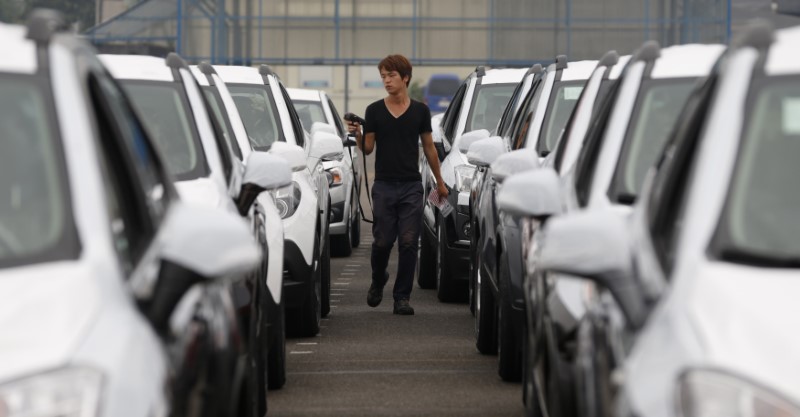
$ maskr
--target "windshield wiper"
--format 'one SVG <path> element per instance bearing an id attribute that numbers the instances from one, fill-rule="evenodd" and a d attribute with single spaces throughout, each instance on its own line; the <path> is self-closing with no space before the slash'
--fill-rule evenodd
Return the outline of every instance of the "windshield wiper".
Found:
<path id="1" fill-rule="evenodd" d="M 718 252 L 720 258 L 728 261 L 756 266 L 769 267 L 794 268 L 800 268 L 800 257 L 796 256 L 782 256 L 749 250 L 732 246 L 721 248 Z"/>

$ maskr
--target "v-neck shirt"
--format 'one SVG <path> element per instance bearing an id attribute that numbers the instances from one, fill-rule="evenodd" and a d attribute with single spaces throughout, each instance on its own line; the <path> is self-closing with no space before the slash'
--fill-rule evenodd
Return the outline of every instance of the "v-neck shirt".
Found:
<path id="1" fill-rule="evenodd" d="M 365 117 L 364 134 L 375 133 L 375 180 L 400 182 L 411 181 L 421 181 L 418 165 L 419 157 L 419 136 L 424 133 L 432 132 L 430 110 L 425 104 L 411 99 L 409 106 L 404 113 L 396 117 L 390 112 L 384 100 L 383 98 L 369 105 L 366 110 Z"/>

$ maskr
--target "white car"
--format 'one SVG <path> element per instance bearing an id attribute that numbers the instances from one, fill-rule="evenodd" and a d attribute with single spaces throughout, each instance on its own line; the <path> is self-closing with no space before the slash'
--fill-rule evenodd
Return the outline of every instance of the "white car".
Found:
<path id="1" fill-rule="evenodd" d="M 0 314 L 3 341 L 0 345 L 0 413 L 8 417 L 72 415 L 150 417 L 177 413 L 189 402 L 213 411 L 227 405 L 214 400 L 229 397 L 232 389 L 201 395 L 200 387 L 219 380 L 206 380 L 207 364 L 193 362 L 184 342 L 193 342 L 194 352 L 206 354 L 206 339 L 186 330 L 191 327 L 201 332 L 214 331 L 215 325 L 206 328 L 195 318 L 227 321 L 226 315 L 208 316 L 198 309 L 208 308 L 230 277 L 242 276 L 258 264 L 260 255 L 242 219 L 222 211 L 181 204 L 161 159 L 119 87 L 93 53 L 91 47 L 72 35 L 54 32 L 64 26 L 55 12 L 34 11 L 26 27 L 0 24 L 0 53 L 5 57 L 0 64 L 0 202 L 0 292 L 4 297 Z M 222 325 L 233 337 L 237 333 L 235 326 Z M 179 378 L 187 391 L 172 383 Z"/>
<path id="2" fill-rule="evenodd" d="M 439 209 L 426 198 L 424 203 L 417 275 L 418 283 L 421 288 L 436 288 L 438 298 L 444 302 L 468 297 L 468 285 L 470 257 L 469 214 L 470 183 L 476 167 L 468 162 L 460 143 L 463 134 L 467 132 L 494 130 L 515 89 L 526 73 L 528 69 L 487 69 L 478 66 L 460 86 L 444 114 L 432 117 L 432 136 L 439 152 L 444 155 L 441 165 L 441 176 L 450 190 L 449 201 L 454 210 L 452 216 L 442 216 Z M 435 188 L 435 180 L 426 159 L 421 158 L 421 174 L 425 197 Z"/>
<path id="3" fill-rule="evenodd" d="M 352 144 L 344 151 L 342 160 L 326 161 L 323 165 L 326 171 L 330 173 L 333 180 L 330 189 L 331 207 L 330 226 L 331 254 L 338 256 L 349 256 L 354 248 L 359 246 L 360 236 L 359 192 L 362 175 L 361 162 L 358 150 L 353 146 L 355 142 L 347 142 L 348 133 L 336 108 L 333 103 L 324 91 L 292 88 L 288 88 L 287 91 L 305 128 L 311 133 L 314 123 L 322 123 L 330 125 L 336 135 L 340 137 L 345 145 Z"/>
<path id="4" fill-rule="evenodd" d="M 706 80 L 691 95 L 654 170 L 650 171 L 642 193 L 628 218 L 610 210 L 587 210 L 552 220 L 543 230 L 544 241 L 538 256 L 541 269 L 589 278 L 612 296 L 614 308 L 595 304 L 598 314 L 593 322 L 583 321 L 580 333 L 591 337 L 581 338 L 576 350 L 584 364 L 580 369 L 588 394 L 607 393 L 606 402 L 586 401 L 590 415 L 599 415 L 596 410 L 615 410 L 617 415 L 678 416 L 721 415 L 800 415 L 800 387 L 798 383 L 800 339 L 794 331 L 800 320 L 800 305 L 795 301 L 800 288 L 800 231 L 795 217 L 800 210 L 797 156 L 800 152 L 800 63 L 796 55 L 800 27 L 773 32 L 765 27 L 756 27 L 732 44 Z M 610 315 L 619 311 L 620 321 Z"/>
<path id="5" fill-rule="evenodd" d="M 275 195 L 284 225 L 284 303 L 287 315 L 287 330 L 300 336 L 315 336 L 319 331 L 320 319 L 330 312 L 330 263 L 329 226 L 330 198 L 329 194 L 330 176 L 325 173 L 323 163 L 327 160 L 341 159 L 343 150 L 341 139 L 332 140 L 332 135 L 324 132 L 311 138 L 305 131 L 288 95 L 279 78 L 267 65 L 258 68 L 230 66 L 213 66 L 218 75 L 225 83 L 238 109 L 254 151 L 280 154 L 289 158 L 294 171 L 291 189 Z"/>
<path id="6" fill-rule="evenodd" d="M 255 202 L 246 214 L 251 221 L 253 232 L 264 253 L 264 259 L 260 268 L 248 284 L 254 306 L 260 306 L 256 310 L 247 312 L 247 321 L 254 333 L 254 347 L 262 354 L 257 356 L 255 366 L 259 369 L 266 369 L 269 389 L 277 389 L 283 386 L 286 380 L 285 315 L 282 295 L 283 283 L 284 231 L 281 217 L 275 203 L 275 194 L 285 193 L 289 190 L 272 189 L 270 193 L 258 193 Z M 206 63 L 190 67 L 203 92 L 211 110 L 211 115 L 219 127 L 236 160 L 248 164 L 251 158 L 263 158 L 267 153 L 253 151 L 237 108 L 226 86 L 212 66 Z M 283 187 L 291 187 L 291 172 L 287 164 L 286 173 L 273 168 L 276 175 L 286 176 L 287 181 L 276 184 Z M 264 326 L 265 332 L 255 332 L 257 325 Z M 262 357 L 264 352 L 268 352 L 266 358 Z"/>

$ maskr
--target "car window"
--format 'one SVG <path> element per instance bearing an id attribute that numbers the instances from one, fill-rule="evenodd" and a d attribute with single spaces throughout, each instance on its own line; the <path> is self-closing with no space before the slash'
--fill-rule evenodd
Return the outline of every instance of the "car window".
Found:
<path id="1" fill-rule="evenodd" d="M 730 186 L 723 216 L 718 229 L 719 241 L 717 245 L 727 252 L 726 259 L 742 261 L 747 263 L 794 267 L 800 266 L 800 222 L 796 221 L 800 209 L 800 166 L 797 162 L 797 157 L 800 153 L 800 76 L 782 76 L 756 83 L 750 91 L 748 107 L 744 113 L 745 121 L 736 169 Z"/>
<path id="2" fill-rule="evenodd" d="M 321 102 L 317 101 L 313 101 L 293 100 L 293 101 L 297 114 L 306 130 L 310 131 L 314 122 L 328 123 L 327 122 Z"/>
<path id="3" fill-rule="evenodd" d="M 556 82 L 550 97 L 543 122 L 543 127 L 540 132 L 540 137 L 536 147 L 540 155 L 545 155 L 553 150 L 560 133 L 565 126 L 577 103 L 586 81 L 570 81 L 568 82 Z"/>
<path id="4" fill-rule="evenodd" d="M 243 159 L 242 153 L 234 134 L 227 112 L 225 110 L 223 101 L 217 89 L 212 86 L 203 86 L 203 91 L 207 102 L 212 112 L 209 112 L 220 126 L 225 139 L 233 153 L 240 161 Z"/>
<path id="5" fill-rule="evenodd" d="M 103 178 L 109 198 L 107 204 L 112 220 L 111 229 L 114 234 L 116 248 L 122 259 L 127 261 L 128 265 L 135 265 L 141 257 L 152 239 L 169 203 L 168 183 L 162 167 L 150 140 L 138 120 L 132 108 L 124 94 L 110 76 L 104 73 L 92 73 L 89 78 L 89 89 L 94 112 L 97 116 L 98 130 L 100 134 L 99 147 L 103 153 L 105 160 L 102 166 L 108 174 Z"/>
<path id="6" fill-rule="evenodd" d="M 282 131 L 279 116 L 272 97 L 267 90 L 269 86 L 249 84 L 227 84 L 229 90 L 239 112 L 254 151 L 267 151 L 275 141 L 286 141 Z"/>
<path id="7" fill-rule="evenodd" d="M 120 81 L 139 113 L 149 134 L 154 140 L 165 161 L 170 172 L 178 181 L 190 180 L 209 175 L 209 170 L 189 104 L 181 90 L 182 86 L 176 82 L 153 82 L 129 80 Z"/>
<path id="8" fill-rule="evenodd" d="M 445 139 L 452 144 L 460 112 L 466 92 L 469 81 L 463 83 L 454 96 L 443 117 L 442 122 L 442 126 Z"/>
<path id="9" fill-rule="evenodd" d="M 713 91 L 717 80 L 716 75 L 707 79 L 700 88 L 693 91 L 682 110 L 677 123 L 656 163 L 656 174 L 646 200 L 647 218 L 655 252 L 665 272 L 664 276 L 668 276 L 674 263 L 675 243 L 682 229 L 683 209 L 685 202 L 685 190 L 693 168 L 700 135 L 708 112 Z"/>
<path id="10" fill-rule="evenodd" d="M 338 133 L 339 131 L 339 136 L 343 137 L 346 133 L 346 129 L 343 124 L 342 119 L 332 101 L 328 97 L 327 101 L 333 117 Z"/>
<path id="11" fill-rule="evenodd" d="M 533 86 L 525 98 L 519 110 L 519 114 L 510 135 L 511 147 L 512 150 L 521 149 L 525 144 L 525 138 L 527 137 L 534 113 L 542 93 L 544 78 L 540 78 L 535 81 Z"/>
<path id="12" fill-rule="evenodd" d="M 640 88 L 633 114 L 628 127 L 624 143 L 612 182 L 608 191 L 610 200 L 626 204 L 632 204 L 641 189 L 646 174 L 663 148 L 668 136 L 696 81 L 693 77 L 686 79 L 658 80 L 645 81 Z"/>
<path id="13" fill-rule="evenodd" d="M 517 105 L 524 97 L 522 94 L 525 81 L 524 79 L 517 84 L 502 114 L 498 124 L 496 134 L 502 137 L 507 137 L 508 131 L 512 125 L 512 120 L 515 116 L 514 109 Z"/>
<path id="14" fill-rule="evenodd" d="M 66 170 L 48 82 L 41 76 L 0 74 L 0 131 L 4 135 L 0 141 L 0 268 L 61 259 L 72 259 L 78 256 L 77 238 L 72 218 Z"/>
<path id="15" fill-rule="evenodd" d="M 300 119 L 292 102 L 288 94 L 283 85 L 280 83 L 278 83 L 283 98 L 290 116 L 291 125 L 294 132 L 296 144 L 300 146 L 304 146 L 305 142 L 305 137 L 303 125 L 301 124 Z M 307 127 L 310 129 L 310 126 Z"/>
<path id="16" fill-rule="evenodd" d="M 507 84 L 490 84 L 477 86 L 473 95 L 472 103 L 470 107 L 470 112 L 467 119 L 465 130 L 467 132 L 480 129 L 486 129 L 489 131 L 495 131 L 501 116 L 513 93 L 516 84 L 509 83 Z"/>
<path id="17" fill-rule="evenodd" d="M 218 118 L 222 117 L 221 109 L 217 108 L 219 112 L 213 110 L 212 102 L 213 98 L 209 98 L 208 95 L 201 93 L 201 99 L 205 108 L 206 112 L 209 116 L 209 120 L 214 134 L 213 136 L 223 170 L 223 174 L 226 182 L 230 183 L 233 171 L 233 155 L 230 143 L 232 140 L 232 135 L 225 133 L 222 126 L 222 121 Z M 197 83 L 193 77 L 186 80 L 185 82 L 190 82 Z M 218 105 L 222 104 L 220 100 Z"/>

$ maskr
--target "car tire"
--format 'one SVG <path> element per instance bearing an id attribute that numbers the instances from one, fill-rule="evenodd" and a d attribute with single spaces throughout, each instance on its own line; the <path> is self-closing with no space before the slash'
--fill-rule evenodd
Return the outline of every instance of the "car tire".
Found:
<path id="1" fill-rule="evenodd" d="M 321 255 L 321 247 L 322 243 L 319 238 L 315 243 L 312 260 L 314 267 L 312 272 L 311 283 L 307 287 L 307 294 L 306 299 L 295 316 L 293 321 L 293 325 L 286 330 L 291 330 L 292 336 L 307 337 L 312 337 L 319 333 L 321 317 L 322 275 L 322 264 L 319 260 Z"/>
<path id="2" fill-rule="evenodd" d="M 344 233 L 340 235 L 332 235 L 330 239 L 331 251 L 330 249 L 331 255 L 338 257 L 349 257 L 352 253 L 352 236 L 351 231 L 352 227 L 352 223 L 350 219 L 348 219 L 346 229 Z"/>
<path id="3" fill-rule="evenodd" d="M 422 224 L 423 231 L 421 234 L 418 254 L 417 271 L 417 281 L 420 288 L 425 289 L 432 289 L 436 288 L 436 275 L 435 250 L 425 231 L 426 226 Z"/>
<path id="4" fill-rule="evenodd" d="M 261 347 L 265 345 L 261 343 L 266 335 L 262 330 L 262 321 L 266 319 L 263 315 L 262 309 L 255 307 L 259 305 L 261 298 L 260 291 L 256 291 L 251 304 L 251 314 L 249 318 L 248 329 L 248 349 L 246 373 L 246 398 L 244 402 L 246 409 L 245 415 L 248 417 L 259 417 L 264 416 L 267 410 L 267 388 L 268 370 L 267 368 L 268 360 L 266 356 L 267 352 Z"/>
<path id="5" fill-rule="evenodd" d="M 267 371 L 268 377 L 268 389 L 275 390 L 282 388 L 286 380 L 286 337 L 285 314 L 283 305 L 282 303 L 274 309 L 277 313 L 270 331 L 272 334 L 271 342 L 269 346 Z"/>
<path id="6" fill-rule="evenodd" d="M 498 372 L 500 376 L 504 381 L 513 382 L 517 382 L 521 380 L 522 368 L 522 352 L 520 346 L 519 339 L 520 329 L 516 329 L 512 321 L 509 289 L 501 287 L 499 294 L 502 296 L 497 300 L 499 305 L 497 310 L 498 314 L 497 318 L 498 344 Z M 503 255 L 500 260 L 498 282 L 502 285 L 506 285 L 510 282 L 509 271 L 507 256 Z"/>
<path id="7" fill-rule="evenodd" d="M 437 239 L 438 243 L 436 249 L 436 276 L 437 296 L 440 301 L 445 302 L 451 302 L 456 300 L 458 293 L 455 283 L 452 279 L 452 274 L 450 270 L 449 265 L 444 258 L 447 245 L 446 241 L 444 219 L 440 218 L 437 224 Z"/>
<path id="8" fill-rule="evenodd" d="M 476 271 L 475 294 L 475 326 L 476 348 L 480 353 L 490 355 L 497 353 L 496 309 L 493 295 L 489 284 L 483 282 L 480 269 L 481 265 L 479 259 L 475 267 Z"/>
<path id="9" fill-rule="evenodd" d="M 327 317 L 330 312 L 331 285 L 330 248 L 331 250 L 330 240 L 328 234 L 322 238 L 325 245 L 320 258 L 322 282 L 321 283 L 321 317 Z"/>

